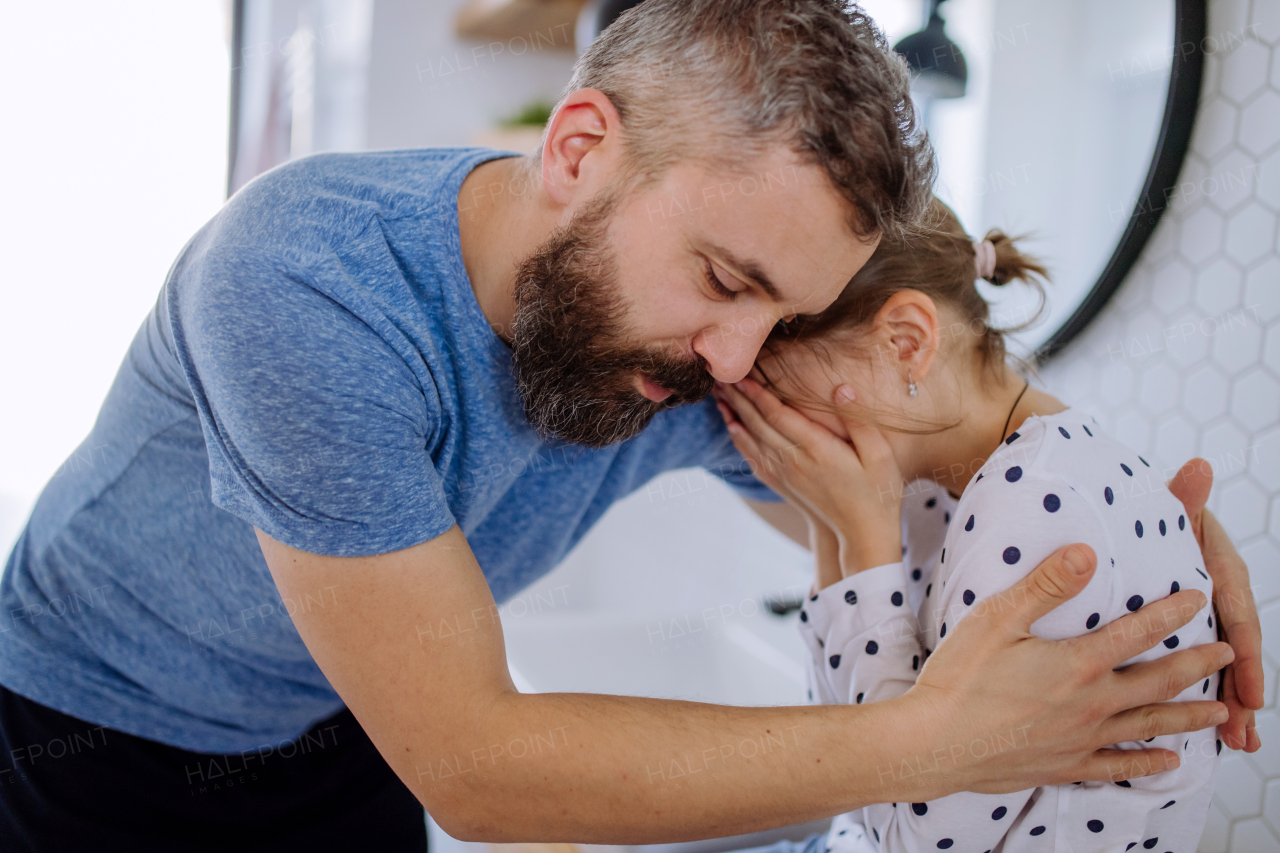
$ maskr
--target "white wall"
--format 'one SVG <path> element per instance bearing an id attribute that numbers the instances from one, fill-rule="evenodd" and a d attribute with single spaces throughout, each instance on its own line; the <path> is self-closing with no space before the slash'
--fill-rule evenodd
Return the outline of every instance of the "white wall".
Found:
<path id="1" fill-rule="evenodd" d="M 0 149 L 5 166 L 3 203 L 0 207 L 0 302 L 0 549 L 6 556 L 41 488 L 88 433 L 130 340 L 155 300 L 167 270 L 184 243 L 222 204 L 225 184 L 229 68 L 226 24 L 221 0 L 139 0 L 107 4 L 85 0 L 6 4 L 0 16 L 10 37 L 0 55 L 0 113 L 5 120 Z"/>
<path id="2" fill-rule="evenodd" d="M 372 148 L 471 145 L 474 134 L 495 124 L 536 97 L 554 101 L 569 78 L 575 55 L 571 49 L 573 28 L 534 31 L 522 36 L 496 41 L 461 41 L 453 35 L 453 15 L 460 2 L 421 2 L 417 0 L 376 0 L 373 19 L 373 47 L 370 64 L 366 146 Z"/>

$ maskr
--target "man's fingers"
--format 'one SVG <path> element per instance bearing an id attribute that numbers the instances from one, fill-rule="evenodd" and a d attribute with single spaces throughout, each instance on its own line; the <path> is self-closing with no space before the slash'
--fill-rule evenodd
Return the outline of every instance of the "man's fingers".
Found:
<path id="1" fill-rule="evenodd" d="M 1130 709 L 1112 717 L 1100 727 L 1100 735 L 1109 743 L 1144 742 L 1161 735 L 1176 734 L 1198 731 L 1216 726 L 1226 720 L 1228 712 L 1224 704 L 1215 700 L 1188 702 L 1164 702 Z"/>
<path id="2" fill-rule="evenodd" d="M 1199 589 L 1183 590 L 1146 605 L 1135 612 L 1115 620 L 1091 633 L 1078 638 L 1082 643 L 1109 647 L 1106 656 L 1113 668 L 1160 643 L 1206 610 L 1207 598 Z"/>
<path id="3" fill-rule="evenodd" d="M 1088 545 L 1074 544 L 1060 549 L 1040 563 L 1033 571 L 1004 592 L 988 598 L 989 604 L 977 612 L 1006 610 L 1002 603 L 1010 598 L 1017 615 L 1012 619 L 1006 619 L 1002 613 L 996 618 L 1022 634 L 1029 634 L 1032 623 L 1077 594 L 1086 586 L 1096 567 L 1096 555 Z"/>
<path id="4" fill-rule="evenodd" d="M 1192 686 L 1207 679 L 1230 661 L 1232 653 L 1229 646 L 1219 641 L 1182 650 L 1155 660 L 1136 663 L 1114 672 L 1122 686 L 1119 692 L 1130 710 L 1173 699 Z M 1215 697 L 1202 694 L 1207 700 Z"/>
<path id="5" fill-rule="evenodd" d="M 1083 769 L 1077 776 L 1079 781 L 1099 781 L 1116 783 L 1128 779 L 1153 775 L 1177 768 L 1181 761 L 1175 752 L 1164 749 L 1123 750 L 1118 749 L 1100 749 L 1087 760 Z"/>
<path id="6" fill-rule="evenodd" d="M 1221 637 L 1230 643 L 1235 652 L 1234 675 L 1237 695 L 1244 706 L 1256 710 L 1263 708 L 1265 688 L 1261 656 L 1261 629 L 1247 566 L 1236 551 L 1225 531 L 1210 511 L 1205 509 L 1200 520 L 1204 536 L 1202 547 L 1206 570 L 1214 582 L 1214 601 Z"/>
<path id="7" fill-rule="evenodd" d="M 1219 726 L 1219 734 L 1224 743 L 1232 749 L 1254 752 L 1260 747 L 1260 739 L 1256 732 L 1256 724 L 1254 711 L 1244 706 L 1238 696 L 1234 675 L 1234 665 L 1226 668 L 1223 673 L 1220 694 L 1221 701 L 1228 707 L 1229 720 Z"/>
<path id="8" fill-rule="evenodd" d="M 1188 461 L 1168 483 L 1168 488 L 1183 504 L 1189 518 L 1193 525 L 1193 530 L 1198 528 L 1198 518 L 1208 499 L 1213 480 L 1212 468 L 1209 462 L 1201 458 L 1195 458 Z"/>
<path id="9" fill-rule="evenodd" d="M 1236 655 L 1231 668 L 1233 676 L 1235 693 L 1243 707 L 1255 710 L 1262 709 L 1265 699 L 1264 676 L 1260 651 L 1261 645 L 1261 634 L 1259 625 L 1255 622 L 1245 621 L 1226 626 L 1226 639 Z"/>

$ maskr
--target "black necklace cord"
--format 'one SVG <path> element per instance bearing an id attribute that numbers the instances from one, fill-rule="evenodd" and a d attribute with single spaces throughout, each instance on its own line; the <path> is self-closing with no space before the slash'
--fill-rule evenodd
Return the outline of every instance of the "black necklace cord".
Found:
<path id="1" fill-rule="evenodd" d="M 1001 442 L 1005 440 L 1006 435 L 1013 413 L 1029 386 L 1029 380 L 1026 380 L 1024 387 L 1016 399 L 1009 412 L 1006 422 L 1002 431 Z"/>

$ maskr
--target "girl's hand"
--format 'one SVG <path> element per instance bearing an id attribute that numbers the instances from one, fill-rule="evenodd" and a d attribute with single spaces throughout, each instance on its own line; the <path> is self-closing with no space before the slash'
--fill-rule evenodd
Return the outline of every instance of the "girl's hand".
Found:
<path id="1" fill-rule="evenodd" d="M 736 420 L 726 423 L 736 446 L 761 480 L 785 496 L 792 496 L 807 511 L 834 530 L 840 541 L 841 566 L 846 574 L 901 560 L 900 518 L 903 483 L 890 448 L 878 429 L 842 418 L 852 440 L 848 443 L 795 409 L 780 402 L 774 394 L 750 378 L 730 386 L 723 386 L 718 397 L 731 408 Z"/>
<path id="2" fill-rule="evenodd" d="M 840 542 L 837 533 L 772 471 L 768 471 L 744 453 L 755 475 L 798 511 L 808 524 L 809 546 L 815 562 L 814 586 L 811 594 L 839 582 L 844 576 L 840 561 Z M 726 403 L 726 394 L 718 382 L 713 392 L 717 406 L 727 426 L 739 423 L 733 411 Z M 734 441 L 740 452 L 744 449 L 740 438 L 735 437 Z"/>
<path id="3" fill-rule="evenodd" d="M 768 486 L 801 514 L 809 524 L 811 541 L 827 527 L 826 523 L 778 475 L 778 471 L 771 466 L 766 466 L 745 453 L 742 453 L 751 467 L 754 476 Z M 742 441 L 734 433 L 734 425 L 742 427 L 728 401 L 726 387 L 718 382 L 712 393 L 716 401 L 717 408 L 721 414 L 739 452 L 743 451 Z"/>

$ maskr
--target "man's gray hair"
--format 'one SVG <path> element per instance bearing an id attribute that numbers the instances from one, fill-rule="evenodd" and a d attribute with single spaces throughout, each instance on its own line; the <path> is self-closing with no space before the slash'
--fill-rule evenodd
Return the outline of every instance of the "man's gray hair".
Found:
<path id="1" fill-rule="evenodd" d="M 861 9 L 840 0 L 647 0 L 621 14 L 579 58 L 560 103 L 573 91 L 592 87 L 607 96 L 619 114 L 627 162 L 624 183 L 632 190 L 653 184 L 670 166 L 697 158 L 712 167 L 741 172 L 769 148 L 784 144 L 808 163 L 821 166 L 850 206 L 849 226 L 856 235 L 898 238 L 910 231 L 927 208 L 936 168 L 931 145 L 917 123 L 911 100 L 907 64 L 890 50 L 882 33 Z M 530 162 L 536 167 L 543 151 L 540 145 Z"/>

